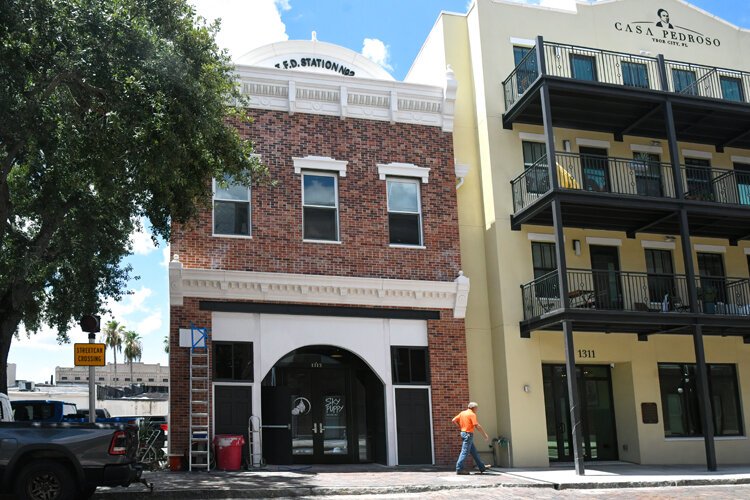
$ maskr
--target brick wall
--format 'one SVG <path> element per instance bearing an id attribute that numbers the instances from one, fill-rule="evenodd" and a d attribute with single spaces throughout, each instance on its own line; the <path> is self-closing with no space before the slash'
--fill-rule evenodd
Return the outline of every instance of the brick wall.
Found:
<path id="1" fill-rule="evenodd" d="M 252 194 L 252 239 L 212 238 L 212 215 L 209 209 L 191 226 L 173 228 L 172 252 L 178 254 L 184 266 L 190 268 L 220 269 L 386 278 L 452 281 L 457 276 L 460 266 L 454 164 L 451 134 L 442 132 L 441 128 L 304 114 L 291 114 L 253 109 L 254 123 L 241 129 L 242 135 L 253 139 L 264 163 L 268 165 L 278 186 L 254 188 Z M 341 245 L 302 243 L 301 175 L 294 174 L 292 157 L 326 156 L 348 161 L 347 176 L 339 179 L 339 216 Z M 428 184 L 420 184 L 422 204 L 425 250 L 389 248 L 386 183 L 378 178 L 376 163 L 404 162 L 430 168 Z"/>
<path id="2" fill-rule="evenodd" d="M 460 262 L 452 136 L 435 127 L 400 124 L 315 115 L 253 110 L 254 123 L 240 128 L 241 135 L 252 139 L 278 186 L 254 188 L 252 192 L 252 239 L 212 238 L 212 213 L 207 209 L 190 225 L 173 227 L 171 250 L 186 268 L 218 269 L 439 281 L 454 281 L 460 269 Z M 441 319 L 428 322 L 435 450 L 436 462 L 441 465 L 454 464 L 460 447 L 460 442 L 450 420 L 468 401 L 468 384 L 464 322 L 452 318 L 452 311 L 441 311 Z M 348 161 L 347 176 L 339 179 L 339 205 L 340 245 L 302 243 L 301 175 L 294 174 L 292 157 L 309 156 L 325 156 Z M 386 183 L 378 178 L 377 163 L 403 162 L 430 168 L 428 184 L 420 184 L 423 218 L 424 249 L 389 248 Z M 211 328 L 211 312 L 198 310 L 198 298 L 185 298 L 183 306 L 170 308 L 170 368 L 171 372 L 170 411 L 171 453 L 184 453 L 188 450 L 189 408 L 189 349 L 179 347 L 179 328 L 188 328 L 190 324 Z"/>
<path id="3" fill-rule="evenodd" d="M 441 465 L 454 465 L 460 450 L 460 440 L 451 419 L 460 411 L 464 409 L 469 396 L 464 320 L 454 319 L 452 310 L 441 310 L 441 320 L 431 320 L 427 321 L 432 395 L 433 429 L 436 464 Z M 189 348 L 179 348 L 179 328 L 188 328 L 191 323 L 203 327 L 211 328 L 211 312 L 199 310 L 199 299 L 186 298 L 182 307 L 171 306 L 170 329 L 170 361 L 171 379 L 170 402 L 170 425 L 171 453 L 183 454 L 187 452 L 189 421 L 188 415 L 189 403 Z"/>
<path id="4" fill-rule="evenodd" d="M 469 400 L 468 373 L 464 320 L 452 318 L 452 311 L 443 310 L 441 314 L 441 320 L 428 320 L 428 340 L 432 397 L 433 429 L 435 448 L 435 460 L 437 465 L 455 465 L 461 446 L 460 435 L 452 421 L 453 417 L 465 408 Z M 470 467 L 470 460 L 465 467 Z"/>

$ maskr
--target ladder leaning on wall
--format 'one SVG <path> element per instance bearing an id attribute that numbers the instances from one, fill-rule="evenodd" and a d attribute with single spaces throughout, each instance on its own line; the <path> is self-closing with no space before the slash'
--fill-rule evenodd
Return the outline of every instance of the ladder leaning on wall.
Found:
<path id="1" fill-rule="evenodd" d="M 191 340 L 189 368 L 190 381 L 189 418 L 190 425 L 189 470 L 198 469 L 210 470 L 210 462 L 209 403 L 210 388 L 209 379 L 209 373 L 210 365 L 208 343 L 208 328 L 201 328 L 191 324 Z"/>

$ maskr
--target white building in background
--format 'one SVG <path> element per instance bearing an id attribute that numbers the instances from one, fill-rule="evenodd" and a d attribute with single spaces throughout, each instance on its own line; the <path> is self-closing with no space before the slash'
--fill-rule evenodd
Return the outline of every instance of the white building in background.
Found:
<path id="1" fill-rule="evenodd" d="M 105 367 L 96 367 L 96 383 L 100 385 L 119 386 L 134 384 L 142 384 L 150 386 L 169 387 L 169 367 L 158 363 L 154 364 L 135 362 L 132 365 L 132 381 L 131 376 L 130 365 L 125 363 L 117 363 L 116 370 L 114 363 L 108 363 Z M 88 382 L 89 368 L 83 367 L 55 367 L 55 377 L 57 384 L 79 384 Z"/>
<path id="2" fill-rule="evenodd" d="M 15 386 L 16 384 L 16 364 L 14 363 L 8 363 L 7 366 L 7 383 L 8 387 Z"/>

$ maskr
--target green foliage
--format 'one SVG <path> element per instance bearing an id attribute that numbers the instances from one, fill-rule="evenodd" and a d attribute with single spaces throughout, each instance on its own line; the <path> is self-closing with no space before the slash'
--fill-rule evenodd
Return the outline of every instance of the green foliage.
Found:
<path id="1" fill-rule="evenodd" d="M 100 310 L 106 298 L 120 299 L 132 270 L 121 263 L 130 250 L 129 236 L 144 217 L 150 221 L 154 237 L 169 238 L 171 222 L 187 222 L 210 198 L 210 178 L 229 175 L 246 184 L 268 182 L 268 172 L 252 154 L 252 143 L 241 140 L 233 124 L 249 123 L 228 56 L 217 48 L 214 39 L 216 28 L 197 21 L 194 12 L 185 0 L 7 0 L 0 3 L 0 231 L 0 365 L 6 360 L 12 334 L 22 322 L 28 331 L 34 331 L 44 322 L 58 329 L 60 340 L 66 340 L 70 320 Z"/>

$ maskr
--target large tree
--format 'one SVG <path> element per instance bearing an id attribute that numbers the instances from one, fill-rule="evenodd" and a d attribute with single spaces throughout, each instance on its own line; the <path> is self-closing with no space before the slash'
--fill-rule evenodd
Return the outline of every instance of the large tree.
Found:
<path id="1" fill-rule="evenodd" d="M 136 332 L 131 330 L 124 332 L 123 336 L 124 352 L 125 358 L 129 365 L 130 371 L 130 382 L 131 388 L 135 381 L 133 377 L 133 369 L 132 365 L 133 361 L 140 361 L 143 351 L 141 336 Z"/>
<path id="2" fill-rule="evenodd" d="M 114 361 L 114 380 L 119 381 L 117 374 L 117 353 L 118 351 L 122 352 L 123 339 L 125 332 L 125 326 L 114 320 L 106 322 L 104 329 L 102 331 L 101 340 L 104 344 L 112 349 Z"/>
<path id="3" fill-rule="evenodd" d="M 242 110 L 242 99 L 228 55 L 217 48 L 214 39 L 216 28 L 200 21 L 185 0 L 7 0 L 0 3 L 0 391 L 6 391 L 6 366 L 10 344 L 22 325 L 27 332 L 36 332 L 43 323 L 57 329 L 59 341 L 66 341 L 71 323 L 83 314 L 101 311 L 105 299 L 120 299 L 132 271 L 121 263 L 130 250 L 129 236 L 144 218 L 150 222 L 154 236 L 168 239 L 171 221 L 186 222 L 210 199 L 210 179 L 229 175 L 248 184 L 267 180 L 267 171 L 252 154 L 252 144 L 242 140 L 232 125 L 249 123 Z"/>

